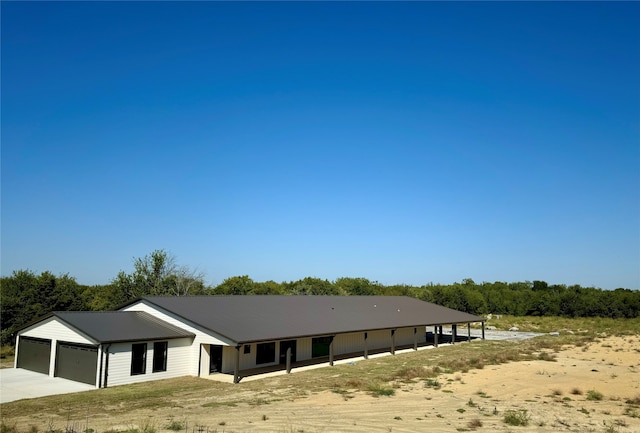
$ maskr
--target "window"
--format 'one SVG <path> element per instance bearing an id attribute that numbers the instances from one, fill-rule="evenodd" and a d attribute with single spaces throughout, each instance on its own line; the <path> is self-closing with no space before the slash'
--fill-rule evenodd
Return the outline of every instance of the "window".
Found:
<path id="1" fill-rule="evenodd" d="M 329 356 L 329 347 L 332 341 L 332 337 L 318 337 L 312 339 L 312 356 L 313 358 Z"/>
<path id="2" fill-rule="evenodd" d="M 244 345 L 244 354 L 250 354 L 251 350 L 250 351 L 251 347 L 250 345 Z"/>
<path id="3" fill-rule="evenodd" d="M 131 371 L 131 375 L 136 375 L 145 374 L 146 370 L 146 359 L 147 343 L 138 343 L 136 344 L 132 344 L 132 354 Z"/>
<path id="4" fill-rule="evenodd" d="M 153 367 L 153 372 L 162 372 L 166 371 L 167 367 L 167 360 L 168 342 L 154 342 Z"/>
<path id="5" fill-rule="evenodd" d="M 274 362 L 276 353 L 275 348 L 275 341 L 270 343 L 265 343 L 257 344 L 256 351 L 256 364 L 262 364 Z"/>

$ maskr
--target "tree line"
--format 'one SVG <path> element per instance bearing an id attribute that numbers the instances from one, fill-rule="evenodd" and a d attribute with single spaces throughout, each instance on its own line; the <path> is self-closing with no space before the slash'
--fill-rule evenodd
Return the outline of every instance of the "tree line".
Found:
<path id="1" fill-rule="evenodd" d="M 12 275 L 0 278 L 1 322 L 0 344 L 14 344 L 16 331 L 38 318 L 52 311 L 111 310 L 131 300 L 148 295 L 190 296 L 197 295 L 340 295 L 347 296 L 364 295 L 409 296 L 473 314 L 482 315 L 490 313 L 516 315 L 583 317 L 632 318 L 640 317 L 640 291 L 621 288 L 612 291 L 576 285 L 550 285 L 543 281 L 507 282 L 488 282 L 476 283 L 471 279 L 446 285 L 430 283 L 422 286 L 400 285 L 386 285 L 363 278 L 340 277 L 334 281 L 311 277 L 289 282 L 255 282 L 248 276 L 233 276 L 214 287 L 205 285 L 203 274 L 177 264 L 175 258 L 163 250 L 157 250 L 142 258 L 134 259 L 134 271 L 129 274 L 121 272 L 107 285 L 82 285 L 67 274 L 56 276 L 49 272 L 43 272 L 39 275 L 29 270 L 14 271 Z"/>

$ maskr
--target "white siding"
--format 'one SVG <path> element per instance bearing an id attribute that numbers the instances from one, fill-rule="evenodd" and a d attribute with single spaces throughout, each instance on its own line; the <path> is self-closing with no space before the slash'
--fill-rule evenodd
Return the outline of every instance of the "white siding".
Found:
<path id="1" fill-rule="evenodd" d="M 368 338 L 367 342 L 369 350 L 373 350 L 387 348 L 391 347 L 391 330 L 378 330 L 368 332 Z"/>
<path id="2" fill-rule="evenodd" d="M 312 338 L 305 338 L 301 339 L 298 339 L 296 345 L 297 343 L 297 361 L 308 360 L 312 358 Z"/>
<path id="3" fill-rule="evenodd" d="M 61 321 L 56 317 L 52 317 L 48 319 L 22 331 L 19 335 L 24 336 L 48 339 L 67 342 L 93 345 L 97 344 L 97 342 Z"/>
<path id="4" fill-rule="evenodd" d="M 51 317 L 22 331 L 18 335 L 18 343 L 20 337 L 24 336 L 51 340 L 51 350 L 49 370 L 48 376 L 54 377 L 55 371 L 55 364 L 57 356 L 57 342 L 78 343 L 92 345 L 97 345 L 96 341 L 61 321 L 56 317 Z M 16 353 L 14 366 L 17 366 L 17 361 L 18 357 Z"/>
<path id="5" fill-rule="evenodd" d="M 108 370 L 107 385 L 108 387 L 125 384 L 171 378 L 190 375 L 192 368 L 191 361 L 192 343 L 191 338 L 179 338 L 181 339 L 159 340 L 158 341 L 168 341 L 167 358 L 167 369 L 163 372 L 153 372 L 153 355 L 154 341 L 117 343 L 112 344 L 108 349 Z M 132 344 L 147 343 L 146 368 L 145 374 L 135 375 L 131 375 Z"/>
<path id="6" fill-rule="evenodd" d="M 195 334 L 195 338 L 189 352 L 189 370 L 186 375 L 198 376 L 199 373 L 204 376 L 209 374 L 209 356 L 208 351 L 201 350 L 201 346 L 210 344 L 226 346 L 233 346 L 233 342 L 230 341 L 221 336 L 190 323 L 179 317 L 173 314 L 157 308 L 143 300 L 126 307 L 121 311 L 144 311 L 166 322 L 179 327 Z M 226 362 L 224 358 L 227 352 L 223 352 L 223 363 Z M 207 368 L 202 369 L 203 365 Z"/>
<path id="7" fill-rule="evenodd" d="M 334 348 L 334 355 L 340 355 L 344 354 L 360 352 L 364 352 L 364 332 L 354 333 L 340 334 L 336 335 L 333 342 Z"/>
<path id="8" fill-rule="evenodd" d="M 395 337 L 395 343 L 396 347 L 406 345 L 414 345 L 414 327 L 409 328 L 400 328 L 396 330 Z M 418 328 L 417 333 L 418 343 L 425 341 L 425 335 L 424 328 Z"/>

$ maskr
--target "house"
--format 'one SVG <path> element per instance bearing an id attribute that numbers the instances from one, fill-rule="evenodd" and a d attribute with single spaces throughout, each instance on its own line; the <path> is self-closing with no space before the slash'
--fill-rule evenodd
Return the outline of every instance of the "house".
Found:
<path id="1" fill-rule="evenodd" d="M 452 324 L 454 341 L 458 324 L 484 322 L 483 318 L 409 297 L 392 296 L 253 296 L 142 297 L 110 312 L 59 312 L 51 313 L 19 331 L 17 337 L 16 367 L 91 384 L 97 388 L 187 375 L 205 377 L 214 374 L 233 374 L 235 383 L 257 369 L 270 368 L 288 370 L 301 362 L 333 362 L 337 356 L 367 356 L 372 352 L 381 350 L 393 353 L 400 347 L 417 347 L 432 342 L 436 347 L 444 324 Z"/>

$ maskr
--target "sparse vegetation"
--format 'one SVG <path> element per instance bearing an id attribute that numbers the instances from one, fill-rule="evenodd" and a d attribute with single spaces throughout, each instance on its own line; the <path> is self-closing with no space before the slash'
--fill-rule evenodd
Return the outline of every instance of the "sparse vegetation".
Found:
<path id="1" fill-rule="evenodd" d="M 386 396 L 392 396 L 395 394 L 395 390 L 391 387 L 385 386 L 378 384 L 374 384 L 376 385 L 370 385 L 367 389 L 370 395 L 375 396 L 373 397 Z"/>
<path id="2" fill-rule="evenodd" d="M 601 401 L 604 397 L 602 393 L 598 391 L 594 390 L 589 390 L 587 393 L 586 398 L 587 400 L 594 401 Z"/>
<path id="3" fill-rule="evenodd" d="M 526 426 L 529 424 L 530 418 L 528 414 L 528 410 L 520 409 L 518 410 L 507 410 L 504 415 L 504 422 L 509 425 L 516 426 Z"/>
<path id="4" fill-rule="evenodd" d="M 483 426 L 483 424 L 481 420 L 477 418 L 473 418 L 467 423 L 467 427 L 474 430 Z"/>
<path id="5" fill-rule="evenodd" d="M 179 420 L 171 419 L 166 427 L 168 430 L 175 431 L 182 431 L 185 427 L 186 421 L 184 420 Z"/>
<path id="6" fill-rule="evenodd" d="M 236 385 L 193 378 L 182 378 L 115 387 L 82 393 L 13 402 L 2 405 L 2 420 L 4 424 L 1 433 L 64 433 L 64 421 L 56 418 L 57 427 L 47 429 L 41 413 L 57 417 L 56 408 L 69 408 L 69 419 L 81 420 L 74 428 L 74 433 L 84 432 L 87 413 L 90 419 L 112 417 L 116 412 L 119 418 L 130 420 L 143 411 L 159 413 L 172 410 L 176 418 L 155 418 L 160 431 L 185 431 L 170 428 L 172 423 L 177 427 L 184 412 L 180 409 L 185 401 L 196 402 L 195 410 L 201 407 L 208 412 L 225 413 L 230 408 L 272 404 L 280 400 L 296 400 L 325 390 L 350 399 L 364 393 L 377 396 L 391 396 L 398 392 L 409 392 L 417 386 L 454 392 L 463 380 L 472 383 L 473 374 L 465 375 L 464 370 L 470 371 L 482 365 L 487 369 L 494 363 L 537 359 L 542 352 L 553 354 L 567 346 L 580 346 L 593 342 L 592 347 L 599 347 L 596 332 L 591 331 L 573 334 L 564 333 L 557 337 L 546 336 L 518 342 L 492 341 L 477 341 L 449 346 L 441 350 L 427 350 L 407 353 L 396 357 L 375 358 L 353 364 L 300 372 L 278 378 L 249 381 Z M 497 416 L 500 421 L 505 413 L 501 402 L 488 395 L 489 389 L 474 392 L 473 399 L 467 394 L 457 407 L 465 405 L 467 421 L 474 411 L 482 417 Z M 619 404 L 624 407 L 611 411 L 612 415 L 625 416 L 631 426 L 639 415 L 640 395 L 632 397 L 622 394 Z M 24 419 L 30 417 L 41 420 L 36 431 L 30 432 L 28 424 L 11 429 L 13 419 Z M 548 392 L 558 396 L 584 394 L 579 388 L 556 389 L 552 386 Z M 584 319 L 576 319 L 574 329 L 600 330 L 599 325 Z M 589 419 L 594 422 L 604 414 L 609 407 L 589 413 Z M 428 390 L 424 399 L 450 398 Z M 574 405 L 569 407 L 576 417 L 581 412 L 587 414 Z M 278 432 L 275 419 L 265 424 Z M 191 433 L 197 416 L 192 417 L 187 433 Z M 427 416 L 433 420 L 444 417 L 432 412 Z M 224 431 L 244 431 L 234 425 L 232 430 L 228 424 Z M 208 422 L 215 426 L 225 416 Z M 640 320 L 633 329 L 640 335 Z M 399 411 L 405 420 L 414 417 Z M 259 411 L 252 419 L 256 423 L 261 415 Z M 465 422 L 459 428 L 474 429 Z M 298 426 L 283 431 L 299 432 Z M 571 401 L 571 397 L 559 397 L 564 401 Z M 532 401 L 545 402 L 541 397 L 537 398 Z M 140 433 L 149 433 L 136 426 Z M 592 409 L 586 402 L 585 410 Z M 98 428 L 97 433 L 108 433 Z M 444 378 L 451 378 L 451 385 Z M 609 379 L 609 372 L 603 376 Z M 614 428 L 622 427 L 613 423 Z M 123 433 L 115 430 L 110 433 Z M 611 403 L 607 400 L 602 405 Z"/>

